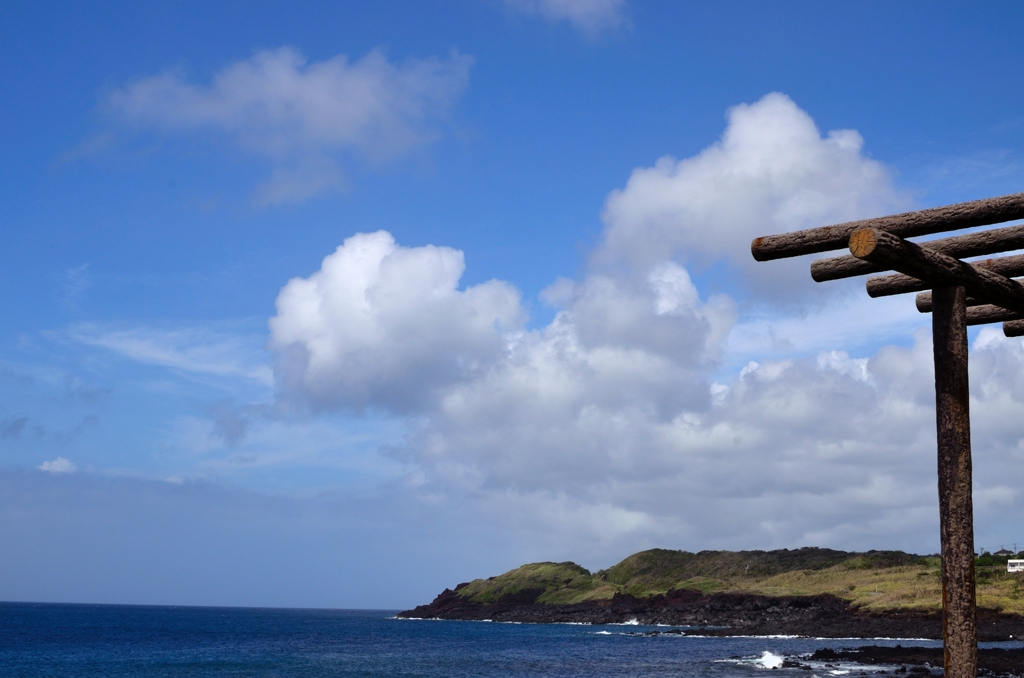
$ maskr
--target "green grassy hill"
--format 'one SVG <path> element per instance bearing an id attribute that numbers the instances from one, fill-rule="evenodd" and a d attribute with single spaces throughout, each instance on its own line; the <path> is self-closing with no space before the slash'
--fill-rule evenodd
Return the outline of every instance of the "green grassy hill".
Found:
<path id="1" fill-rule="evenodd" d="M 942 607 L 938 557 L 919 556 L 898 551 L 874 551 L 855 553 L 816 548 L 790 550 L 762 551 L 703 551 L 699 553 L 654 549 L 633 554 L 611 568 L 593 573 L 572 562 L 527 564 L 502 575 L 459 585 L 457 594 L 477 603 L 503 602 L 574 603 L 611 597 L 618 592 L 643 598 L 677 589 L 693 589 L 704 593 L 731 592 L 779 596 L 829 593 L 871 610 L 906 608 L 935 609 Z M 1005 558 L 998 562 L 987 556 L 977 560 L 979 606 L 1024 614 L 1024 575 L 1005 572 Z"/>

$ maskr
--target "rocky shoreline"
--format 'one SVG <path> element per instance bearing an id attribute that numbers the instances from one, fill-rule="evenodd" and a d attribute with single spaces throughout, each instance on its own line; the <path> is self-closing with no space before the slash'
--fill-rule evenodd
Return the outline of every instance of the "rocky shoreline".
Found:
<path id="1" fill-rule="evenodd" d="M 398 617 L 464 620 L 489 620 L 499 622 L 615 624 L 634 620 L 638 623 L 692 627 L 686 633 L 705 635 L 793 635 L 824 638 L 908 638 L 941 639 L 942 627 L 940 614 L 936 612 L 914 611 L 866 612 L 833 595 L 771 597 L 760 595 L 729 593 L 704 594 L 693 590 L 677 589 L 664 594 L 641 598 L 619 593 L 611 598 L 570 604 L 539 604 L 534 602 L 543 591 L 527 589 L 494 603 L 473 603 L 457 593 L 465 584 L 453 590 L 447 589 L 430 603 L 399 613 Z M 979 609 L 978 618 L 979 641 L 993 641 L 1024 638 L 1024 616 Z"/>
<path id="2" fill-rule="evenodd" d="M 940 669 L 943 665 L 943 648 L 902 647 L 898 645 L 894 647 L 876 646 L 865 646 L 841 650 L 821 649 L 807 657 L 795 659 L 789 658 L 782 666 L 796 668 L 806 668 L 801 660 L 830 663 L 855 663 L 865 665 L 898 665 L 894 673 L 923 676 L 931 674 L 933 667 Z M 979 650 L 978 659 L 979 676 L 992 677 L 1011 677 L 1024 676 L 1024 649 L 1009 649 L 985 648 Z"/>

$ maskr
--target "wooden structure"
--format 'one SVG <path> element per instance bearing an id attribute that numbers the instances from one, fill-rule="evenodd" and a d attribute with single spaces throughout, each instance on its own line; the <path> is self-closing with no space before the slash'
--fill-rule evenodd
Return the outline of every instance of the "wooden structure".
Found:
<path id="1" fill-rule="evenodd" d="M 918 311 L 931 312 L 935 374 L 945 670 L 946 678 L 976 678 L 977 667 L 972 480 L 969 409 L 967 326 L 1002 321 L 1005 336 L 1024 336 L 1024 286 L 1012 276 L 1024 276 L 1024 254 L 967 262 L 962 259 L 1024 249 L 1024 225 L 996 228 L 917 243 L 905 238 L 991 225 L 1024 218 L 1024 193 L 754 239 L 750 250 L 756 260 L 763 261 L 849 248 L 850 254 L 812 262 L 811 277 L 819 282 L 888 271 L 896 272 L 867 279 L 867 293 L 873 297 L 915 292 Z"/>

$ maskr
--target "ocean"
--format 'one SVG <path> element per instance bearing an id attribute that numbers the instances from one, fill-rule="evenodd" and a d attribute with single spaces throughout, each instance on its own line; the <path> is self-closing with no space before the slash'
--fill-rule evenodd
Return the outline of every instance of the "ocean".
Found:
<path id="1" fill-rule="evenodd" d="M 35 677 L 242 677 L 527 677 L 740 677 L 773 675 L 818 676 L 874 674 L 878 671 L 858 666 L 812 665 L 811 669 L 777 668 L 783 656 L 811 652 L 822 647 L 854 647 L 866 641 L 768 637 L 706 638 L 665 634 L 668 628 L 636 625 L 543 625 L 394 619 L 394 611 L 231 608 L 0 603 L 0 676 Z M 893 645 L 909 641 L 873 640 L 872 644 Z M 914 641 L 915 645 L 938 646 L 934 641 Z"/>

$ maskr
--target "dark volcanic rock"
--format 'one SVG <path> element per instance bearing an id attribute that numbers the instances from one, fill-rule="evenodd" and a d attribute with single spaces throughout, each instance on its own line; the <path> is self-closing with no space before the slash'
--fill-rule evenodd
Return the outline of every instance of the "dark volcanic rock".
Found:
<path id="1" fill-rule="evenodd" d="M 643 624 L 701 627 L 701 635 L 770 635 L 777 634 L 835 638 L 850 637 L 941 638 L 941 618 L 938 613 L 917 611 L 874 613 L 860 611 L 846 601 L 831 595 L 773 597 L 731 593 L 704 594 L 694 590 L 673 590 L 666 594 L 642 598 L 619 594 L 609 599 L 572 604 L 534 604 L 539 592 L 524 590 L 513 599 L 506 598 L 490 604 L 472 603 L 455 591 L 447 589 L 431 603 L 400 613 L 398 617 L 507 621 L 535 623 L 587 623 L 598 624 L 621 623 L 634 619 Z M 1001 640 L 1024 637 L 1024 617 L 980 610 L 979 620 L 979 640 Z"/>
<path id="2" fill-rule="evenodd" d="M 943 666 L 943 648 L 863 646 L 839 651 L 828 649 L 818 650 L 807 659 L 812 661 L 835 662 L 840 661 L 873 665 L 883 664 L 918 667 L 928 666 L 938 668 Z M 1024 676 L 1024 649 L 1009 649 L 988 648 L 979 650 L 979 674 L 993 676 Z"/>

